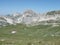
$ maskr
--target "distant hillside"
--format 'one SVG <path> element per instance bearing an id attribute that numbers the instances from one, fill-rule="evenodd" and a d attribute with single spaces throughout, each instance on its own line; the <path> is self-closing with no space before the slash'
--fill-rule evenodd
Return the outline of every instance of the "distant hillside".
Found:
<path id="1" fill-rule="evenodd" d="M 60 14 L 60 10 L 56 11 L 53 11 L 47 12 L 47 16 L 48 15 Z"/>

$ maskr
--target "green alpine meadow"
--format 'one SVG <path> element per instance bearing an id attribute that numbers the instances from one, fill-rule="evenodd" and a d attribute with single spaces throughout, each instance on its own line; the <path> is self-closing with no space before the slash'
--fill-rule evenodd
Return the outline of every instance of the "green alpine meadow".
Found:
<path id="1" fill-rule="evenodd" d="M 22 24 L 19 24 L 15 25 L 10 25 L 3 27 L 0 28 L 0 45 L 60 45 L 60 23 L 59 26 L 45 25 L 39 25 L 27 27 L 27 26 Z M 12 33 L 12 31 L 17 31 L 14 33 Z"/>

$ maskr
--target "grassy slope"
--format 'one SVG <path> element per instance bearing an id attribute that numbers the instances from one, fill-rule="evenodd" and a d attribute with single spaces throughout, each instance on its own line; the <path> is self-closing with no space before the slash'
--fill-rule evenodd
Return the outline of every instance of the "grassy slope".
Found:
<path id="1" fill-rule="evenodd" d="M 31 44 L 38 45 L 60 45 L 60 34 L 57 32 L 60 32 L 60 26 L 56 27 L 52 27 L 50 24 L 49 26 L 47 25 L 43 26 L 45 25 L 31 26 L 33 27 L 26 27 L 25 25 L 19 24 L 15 26 L 12 25 L 0 28 L 0 45 L 33 45 Z M 16 31 L 16 34 L 14 34 L 10 33 L 14 30 Z M 58 35 L 58 36 L 57 37 L 57 35 Z M 2 42 L 2 40 L 3 40 L 3 41 Z"/>

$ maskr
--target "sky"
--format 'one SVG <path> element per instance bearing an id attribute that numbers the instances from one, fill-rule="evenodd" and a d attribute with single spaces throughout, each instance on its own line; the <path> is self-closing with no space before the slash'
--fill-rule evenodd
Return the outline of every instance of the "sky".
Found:
<path id="1" fill-rule="evenodd" d="M 11 13 L 19 12 L 20 13 L 24 11 L 24 10 L 31 9 L 36 12 L 41 13 L 42 13 L 54 10 L 60 10 L 60 0 L 0 0 L 0 15 L 13 14 Z"/>

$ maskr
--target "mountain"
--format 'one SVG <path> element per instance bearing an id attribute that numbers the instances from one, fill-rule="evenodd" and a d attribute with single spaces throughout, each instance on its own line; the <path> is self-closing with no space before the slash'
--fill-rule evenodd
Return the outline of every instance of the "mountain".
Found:
<path id="1" fill-rule="evenodd" d="M 48 15 L 60 14 L 60 10 L 56 10 L 58 11 L 53 11 L 47 12 L 47 16 Z"/>
<path id="2" fill-rule="evenodd" d="M 8 24 L 5 18 L 1 16 L 0 17 L 0 26 L 6 26 Z"/>
<path id="3" fill-rule="evenodd" d="M 31 10 L 28 10 L 23 13 L 24 17 L 23 16 L 23 21 L 25 24 L 29 24 L 33 22 L 36 22 L 38 17 L 38 14 L 35 12 Z"/>
<path id="4" fill-rule="evenodd" d="M 39 14 L 35 12 L 32 10 L 28 10 L 24 11 L 21 15 L 20 13 L 16 13 L 9 15 L 4 16 L 0 16 L 0 25 L 8 25 L 6 24 L 11 25 L 13 25 L 11 24 L 15 25 L 20 23 L 28 25 L 33 25 L 46 24 L 56 23 L 60 23 L 60 12 L 59 14 L 60 11 L 54 11 L 48 12 L 45 14 Z M 58 13 L 57 14 L 57 12 L 58 12 Z M 48 14 L 49 14 L 49 15 L 48 16 Z M 53 14 L 53 15 L 52 16 L 52 14 Z"/>

